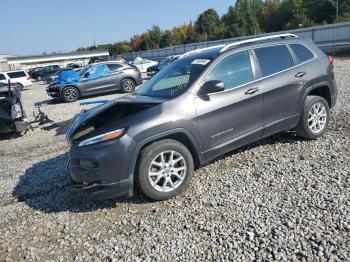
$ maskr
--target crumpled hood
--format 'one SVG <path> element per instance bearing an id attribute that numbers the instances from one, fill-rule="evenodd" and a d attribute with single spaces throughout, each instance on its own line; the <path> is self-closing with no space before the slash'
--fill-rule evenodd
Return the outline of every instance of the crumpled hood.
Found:
<path id="1" fill-rule="evenodd" d="M 73 118 L 70 126 L 67 131 L 66 135 L 68 142 L 71 142 L 74 133 L 78 130 L 84 129 L 87 123 L 91 122 L 95 119 L 98 120 L 102 114 L 107 114 L 111 110 L 117 112 L 109 117 L 116 119 L 117 118 L 122 118 L 141 111 L 153 106 L 167 101 L 167 99 L 161 98 L 149 97 L 143 96 L 129 95 L 123 97 L 112 100 L 109 102 L 95 107 L 89 110 L 84 111 L 84 110 Z M 125 113 L 119 113 L 124 109 Z M 99 116 L 98 118 L 95 116 Z"/>
<path id="2" fill-rule="evenodd" d="M 78 83 L 81 81 L 81 77 L 78 73 L 73 70 L 65 70 L 60 72 L 57 78 L 58 82 L 63 86 L 67 84 Z"/>

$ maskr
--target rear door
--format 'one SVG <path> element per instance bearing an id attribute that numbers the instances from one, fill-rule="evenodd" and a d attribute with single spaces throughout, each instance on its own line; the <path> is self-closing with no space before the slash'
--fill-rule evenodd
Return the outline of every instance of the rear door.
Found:
<path id="1" fill-rule="evenodd" d="M 297 66 L 298 62 L 288 46 L 281 44 L 280 45 L 270 46 L 258 48 L 254 50 L 259 66 L 262 79 L 261 80 L 261 87 L 263 92 L 264 102 L 264 123 L 265 129 L 264 134 L 268 135 L 293 128 L 297 123 L 299 119 L 299 115 L 298 108 L 304 86 L 309 81 L 310 81 L 308 73 L 304 70 L 302 66 Z"/>
<path id="2" fill-rule="evenodd" d="M 225 86 L 225 90 L 221 92 L 195 97 L 195 104 L 197 112 L 197 124 L 200 131 L 203 150 L 206 158 L 210 159 L 216 155 L 223 153 L 231 149 L 258 139 L 262 136 L 263 128 L 263 100 L 262 93 L 259 89 L 259 81 L 255 81 L 254 76 L 252 62 L 248 51 L 241 51 L 241 52 L 230 54 L 217 63 L 205 78 L 203 82 L 214 80 L 218 80 L 223 82 Z"/>
<path id="3" fill-rule="evenodd" d="M 28 85 L 28 81 L 29 82 L 27 78 L 28 78 L 27 74 L 23 71 L 18 71 L 14 72 L 8 72 L 7 74 L 10 79 L 12 83 L 20 83 L 25 86 Z"/>
<path id="4" fill-rule="evenodd" d="M 123 67 L 123 65 L 115 63 L 110 63 L 106 65 L 111 73 L 110 79 L 111 83 L 111 90 L 120 90 L 120 84 L 122 79 L 124 75 L 123 72 L 124 72 Z"/>

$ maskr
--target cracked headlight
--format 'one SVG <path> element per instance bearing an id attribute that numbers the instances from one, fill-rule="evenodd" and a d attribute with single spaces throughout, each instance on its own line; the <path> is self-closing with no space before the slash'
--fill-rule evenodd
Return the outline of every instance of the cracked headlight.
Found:
<path id="1" fill-rule="evenodd" d="M 82 142 L 79 143 L 78 147 L 86 146 L 109 141 L 119 138 L 126 133 L 124 128 L 121 129 L 119 129 L 109 132 L 99 135 L 93 137 L 82 141 Z"/>

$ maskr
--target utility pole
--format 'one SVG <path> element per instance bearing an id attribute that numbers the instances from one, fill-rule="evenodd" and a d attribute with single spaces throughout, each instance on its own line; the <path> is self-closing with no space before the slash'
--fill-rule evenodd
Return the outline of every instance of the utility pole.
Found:
<path id="1" fill-rule="evenodd" d="M 336 23 L 340 22 L 339 21 L 339 0 L 328 0 L 328 2 L 332 4 L 336 9 Z M 335 50 L 333 47 L 333 57 L 335 57 Z M 336 30 L 336 32 L 336 38 L 338 35 Z"/>
<path id="2" fill-rule="evenodd" d="M 328 2 L 330 2 L 336 9 L 336 21 L 338 24 L 339 20 L 339 0 L 328 0 Z"/>

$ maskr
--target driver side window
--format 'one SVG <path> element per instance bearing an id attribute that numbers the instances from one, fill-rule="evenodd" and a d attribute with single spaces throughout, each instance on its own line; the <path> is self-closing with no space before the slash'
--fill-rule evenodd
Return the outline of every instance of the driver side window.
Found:
<path id="1" fill-rule="evenodd" d="M 225 86 L 225 90 L 232 89 L 250 82 L 253 81 L 253 74 L 248 51 L 243 51 L 228 56 L 218 63 L 210 72 L 205 79 L 205 81 L 215 80 L 222 81 Z"/>

